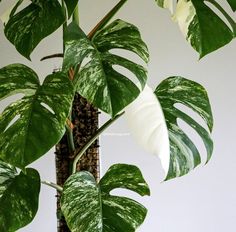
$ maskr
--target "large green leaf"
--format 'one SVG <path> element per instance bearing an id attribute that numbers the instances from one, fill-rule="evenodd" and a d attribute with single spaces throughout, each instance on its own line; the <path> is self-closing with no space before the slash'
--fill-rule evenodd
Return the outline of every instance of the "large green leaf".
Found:
<path id="1" fill-rule="evenodd" d="M 138 168 L 134 166 L 125 164 L 117 164 L 112 166 L 101 180 L 99 184 L 97 184 L 93 176 L 87 172 L 79 172 L 71 176 L 66 182 L 63 191 L 61 202 L 62 211 L 69 227 L 72 232 L 109 232 L 107 231 L 119 232 L 123 231 L 127 232 L 131 232 L 135 231 L 137 227 L 141 225 L 145 218 L 147 210 L 137 202 L 128 198 L 110 195 L 110 191 L 117 188 L 125 188 L 134 191 L 142 196 L 150 194 L 149 189 Z"/>
<path id="2" fill-rule="evenodd" d="M 40 179 L 39 175 L 37 171 L 33 169 L 26 169 L 24 174 L 22 171 L 18 176 L 16 170 L 9 165 L 1 161 L 0 162 L 0 218 L 0 231 L 7 232 L 14 232 L 30 223 L 33 219 L 38 209 L 38 203 L 40 188 Z"/>
<path id="3" fill-rule="evenodd" d="M 187 40 L 191 45 L 199 54 L 201 58 L 209 53 L 210 53 L 229 43 L 236 35 L 236 25 L 234 21 L 220 5 L 214 0 L 206 0 L 208 1 L 200 0 L 179 0 L 176 7 L 174 17 L 173 17 L 178 23 L 182 32 Z M 225 16 L 226 20 L 230 23 L 231 27 L 230 27 L 205 3 L 209 1 L 209 4 L 213 4 L 212 6 L 217 8 Z M 164 2 L 166 4 L 171 1 L 156 1 L 159 2 L 159 6 L 163 7 Z"/>
<path id="4" fill-rule="evenodd" d="M 148 62 L 148 51 L 146 45 L 141 39 L 138 29 L 134 26 L 121 20 L 116 20 L 100 31 L 93 37 L 92 41 L 90 41 L 79 27 L 73 23 L 68 27 L 65 38 L 66 45 L 64 62 L 63 63 L 63 68 L 66 73 L 71 67 L 76 68 L 85 58 L 89 58 L 89 60 L 81 69 L 76 83 L 78 92 L 84 97 L 100 109 L 113 116 L 120 112 L 123 108 L 135 99 L 138 95 L 140 91 L 138 87 L 128 78 L 113 68 L 116 65 L 125 68 L 134 74 L 144 88 L 147 78 L 145 68 L 129 60 L 117 55 L 111 53 L 110 50 L 117 48 L 124 49 L 135 53 L 139 56 L 146 62 Z"/>
<path id="5" fill-rule="evenodd" d="M 74 11 L 76 6 L 77 6 L 79 0 L 64 0 L 66 5 L 68 14 L 68 18 L 70 18 Z"/>
<path id="6" fill-rule="evenodd" d="M 35 72 L 24 65 L 18 64 L 13 64 L 0 69 L 0 100 L 16 93 L 23 93 L 24 97 L 6 107 L 0 116 L 0 158 L 8 163 L 20 168 L 23 168 L 44 154 L 53 146 L 58 142 L 65 132 L 65 122 L 70 110 L 74 93 L 73 87 L 69 79 L 64 74 L 60 72 L 47 76 L 42 86 L 40 86 L 38 78 Z"/>
<path id="7" fill-rule="evenodd" d="M 194 129 L 202 139 L 207 151 L 207 162 L 211 157 L 213 149 L 213 144 L 209 132 L 193 119 L 181 110 L 175 107 L 175 104 L 179 103 L 188 107 L 194 111 L 202 117 L 207 125 L 211 133 L 213 125 L 213 119 L 210 105 L 206 90 L 199 84 L 181 77 L 170 77 L 162 82 L 156 89 L 155 93 L 159 100 L 163 110 L 165 117 L 169 133 L 170 147 L 170 161 L 169 170 L 166 179 L 169 179 L 187 174 L 191 170 L 197 166 L 201 161 L 200 155 L 196 147 L 192 141 L 179 126 L 176 119 L 181 119 Z"/>
<path id="8" fill-rule="evenodd" d="M 7 23 L 4 30 L 6 36 L 10 42 L 14 44 L 17 50 L 24 56 L 29 59 L 31 53 L 41 40 L 49 35 L 61 26 L 65 19 L 61 6 L 57 0 L 32 0 L 32 3 L 22 10 L 11 17 Z"/>

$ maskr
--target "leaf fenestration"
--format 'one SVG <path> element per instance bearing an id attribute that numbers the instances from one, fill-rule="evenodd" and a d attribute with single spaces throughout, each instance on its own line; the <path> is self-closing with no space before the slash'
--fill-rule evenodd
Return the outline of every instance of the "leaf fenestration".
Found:
<path id="1" fill-rule="evenodd" d="M 46 37 L 52 33 L 61 26 L 64 21 L 65 21 L 65 17 L 61 6 L 57 0 L 34 0 L 31 4 L 17 13 L 11 16 L 6 25 L 4 31 L 7 38 L 16 48 L 20 54 L 24 56 L 28 59 L 30 59 L 30 55 L 34 49 L 42 39 Z"/>
<path id="2" fill-rule="evenodd" d="M 116 20 L 103 29 L 97 32 L 91 42 L 86 36 L 82 30 L 77 25 L 73 23 L 69 25 L 65 38 L 66 45 L 65 52 L 65 56 L 63 64 L 63 69 L 66 73 L 71 67 L 76 68 L 86 57 L 90 60 L 81 68 L 76 81 L 77 90 L 80 94 L 97 107 L 113 117 L 137 97 L 140 92 L 139 88 L 127 77 L 114 69 L 115 64 L 128 70 L 134 74 L 143 88 L 146 82 L 146 69 L 142 66 L 122 57 L 111 53 L 110 50 L 117 48 L 124 49 L 135 53 L 146 62 L 148 62 L 148 51 L 146 45 L 141 39 L 138 29 L 134 26 L 121 20 Z"/>
<path id="3" fill-rule="evenodd" d="M 69 79 L 64 74 L 60 72 L 47 76 L 44 81 L 42 86 L 40 86 L 38 78 L 35 72 L 26 66 L 21 64 L 13 64 L 0 69 L 0 99 L 19 93 L 21 93 L 25 95 L 20 99 L 7 106 L 0 115 L 0 159 L 17 167 L 23 168 L 46 153 L 46 152 L 60 140 L 65 131 L 65 123 L 71 107 L 74 94 L 74 89 Z M 13 120 L 18 117 L 16 121 Z"/>
<path id="4" fill-rule="evenodd" d="M 93 176 L 87 172 L 79 172 L 72 175 L 66 182 L 63 191 L 61 202 L 62 211 L 69 227 L 72 232 L 106 232 L 110 231 L 117 232 L 124 231 L 129 232 L 133 232 L 141 225 L 145 218 L 147 210 L 139 203 L 129 198 L 110 195 L 110 191 L 116 188 L 126 188 L 136 192 L 142 196 L 151 194 L 150 193 L 148 186 L 143 178 L 141 173 L 138 168 L 132 165 L 122 164 L 117 164 L 112 166 L 101 180 L 99 184 L 97 184 Z"/>
<path id="5" fill-rule="evenodd" d="M 201 157 L 195 145 L 180 127 L 177 122 L 177 118 L 183 120 L 197 132 L 203 141 L 207 152 L 207 162 L 211 158 L 213 147 L 213 143 L 210 135 L 213 125 L 213 118 L 209 101 L 206 90 L 199 84 L 193 81 L 180 77 L 170 77 L 165 80 L 156 88 L 155 93 L 161 104 L 165 117 L 169 132 L 170 146 L 170 161 L 169 170 L 166 179 L 169 179 L 184 175 L 201 163 Z M 192 118 L 182 111 L 174 106 L 174 105 L 178 103 L 185 105 L 197 113 L 206 122 L 209 132 Z"/>

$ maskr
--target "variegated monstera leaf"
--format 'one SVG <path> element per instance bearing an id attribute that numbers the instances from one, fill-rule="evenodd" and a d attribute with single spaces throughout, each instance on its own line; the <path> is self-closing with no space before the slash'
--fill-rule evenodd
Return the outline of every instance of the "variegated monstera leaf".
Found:
<path id="1" fill-rule="evenodd" d="M 0 115 L 0 159 L 17 167 L 23 168 L 43 155 L 61 139 L 65 131 L 65 123 L 71 108 L 74 93 L 74 89 L 69 79 L 63 73 L 59 72 L 46 77 L 42 85 L 41 86 L 37 75 L 33 70 L 22 64 L 13 64 L 0 69 L 0 100 L 16 94 L 23 94 L 24 96 L 20 99 L 8 105 Z"/>
<path id="2" fill-rule="evenodd" d="M 65 35 L 65 53 L 63 65 L 63 69 L 66 73 L 71 67 L 76 70 L 77 66 L 87 57 L 86 63 L 80 70 L 79 75 L 76 80 L 77 91 L 90 102 L 100 109 L 114 117 L 118 113 L 127 105 L 135 99 L 139 95 L 140 91 L 136 84 L 118 70 L 115 69 L 114 66 L 125 68 L 134 74 L 140 83 L 141 87 L 144 87 L 147 77 L 145 68 L 121 56 L 113 54 L 111 49 L 123 49 L 135 53 L 139 56 L 146 62 L 148 62 L 148 50 L 141 38 L 138 29 L 133 25 L 121 20 L 116 20 L 98 32 L 93 37 L 91 42 L 81 29 L 74 23 L 70 24 Z"/>
<path id="3" fill-rule="evenodd" d="M 209 53 L 214 51 L 227 44 L 236 36 L 236 23 L 232 18 L 216 0 L 178 0 L 175 10 L 172 10 L 173 15 L 173 19 L 178 23 L 181 30 L 187 40 L 191 45 L 199 54 L 201 58 Z M 159 6 L 166 8 L 173 7 L 173 0 L 156 0 Z M 212 9 L 215 8 L 219 10 L 230 25 L 229 27 L 224 21 L 219 13 L 218 14 Z M 233 10 L 236 10 L 236 4 L 234 0 L 227 0 Z"/>
<path id="4" fill-rule="evenodd" d="M 129 126 L 142 145 L 147 148 L 147 150 L 159 156 L 166 174 L 166 180 L 184 175 L 189 172 L 201 163 L 201 157 L 198 150 L 192 141 L 179 125 L 178 119 L 182 120 L 195 130 L 204 142 L 207 152 L 207 161 L 211 158 L 213 147 L 213 143 L 210 136 L 213 125 L 213 119 L 210 105 L 206 90 L 199 84 L 181 77 L 170 77 L 162 82 L 153 93 L 149 87 L 146 87 L 137 99 L 127 107 L 125 114 L 128 121 Z M 194 111 L 203 118 L 209 130 L 207 130 L 181 109 L 176 107 L 176 104 L 184 105 Z"/>
<path id="5" fill-rule="evenodd" d="M 57 0 L 38 0 L 30 1 L 31 3 L 20 11 L 15 13 L 22 0 L 21 1 L 17 1 L 16 5 L 13 9 L 10 15 L 9 19 L 6 23 L 4 31 L 7 38 L 14 45 L 18 51 L 20 53 L 27 58 L 30 59 L 30 54 L 42 39 L 46 37 L 52 33 L 62 25 L 65 20 L 65 17 L 62 8 L 60 4 Z"/>
<path id="6" fill-rule="evenodd" d="M 201 138 L 206 148 L 207 154 L 207 162 L 211 157 L 213 149 L 213 144 L 210 134 L 213 127 L 213 117 L 207 93 L 205 89 L 200 84 L 181 77 L 170 77 L 162 82 L 156 89 L 154 93 L 159 100 L 165 117 L 169 133 L 170 147 L 170 163 L 168 173 L 166 179 L 169 179 L 187 174 L 191 170 L 201 163 L 201 157 L 198 150 L 192 141 L 180 127 L 178 124 L 177 119 L 181 119 L 194 129 Z M 174 105 L 178 103 L 186 106 L 198 114 L 205 122 L 209 130 L 207 130 L 182 110 Z"/>
<path id="7" fill-rule="evenodd" d="M 26 169 L 24 173 L 17 174 L 16 169 L 9 165 L 1 161 L 0 162 L 0 218 L 0 231 L 13 232 L 25 226 L 30 223 L 33 219 L 38 209 L 38 204 L 40 188 L 40 179 L 39 175 L 37 171 L 33 169 Z"/>
<path id="8" fill-rule="evenodd" d="M 111 195 L 110 193 L 113 189 L 120 188 L 125 188 L 134 191 L 142 196 L 150 194 L 148 186 L 143 178 L 141 173 L 137 167 L 125 164 L 117 164 L 112 166 L 100 181 L 98 185 L 93 176 L 87 172 L 79 172 L 69 177 L 64 186 L 61 201 L 61 208 L 71 232 L 103 232 L 108 231 L 119 232 L 123 231 L 128 232 L 134 232 L 139 225 L 141 225 L 145 218 L 147 210 L 139 203 L 129 198 Z"/>

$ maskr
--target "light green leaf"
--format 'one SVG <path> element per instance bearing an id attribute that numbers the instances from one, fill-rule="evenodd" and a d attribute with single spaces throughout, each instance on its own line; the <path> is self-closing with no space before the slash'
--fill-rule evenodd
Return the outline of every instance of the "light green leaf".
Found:
<path id="1" fill-rule="evenodd" d="M 19 53 L 20 53 L 27 58 L 30 59 L 30 54 L 42 39 L 46 37 L 52 33 L 61 26 L 65 19 L 61 6 L 57 0 L 33 0 L 32 3 L 22 10 L 11 17 L 7 23 L 4 30 L 6 36 L 10 42 L 14 44 Z"/>
<path id="2" fill-rule="evenodd" d="M 70 18 L 72 15 L 79 1 L 80 0 L 64 0 L 66 5 L 68 14 L 68 18 Z"/>
<path id="3" fill-rule="evenodd" d="M 40 86 L 38 78 L 35 72 L 24 65 L 18 64 L 13 64 L 0 69 L 0 100 L 8 96 L 18 93 L 24 94 L 24 97 L 6 107 L 0 116 L 0 159 L 17 167 L 23 168 L 44 154 L 61 139 L 65 131 L 65 122 L 70 110 L 74 93 L 73 87 L 69 79 L 64 74 L 60 72 L 47 76 L 42 86 Z"/>
<path id="4" fill-rule="evenodd" d="M 121 20 L 116 20 L 103 29 L 96 33 L 91 42 L 77 25 L 73 23 L 69 26 L 65 37 L 66 47 L 63 68 L 66 73 L 71 67 L 76 68 L 86 58 L 90 59 L 81 69 L 76 83 L 78 92 L 95 106 L 114 117 L 118 113 L 138 96 L 140 90 L 130 79 L 114 69 L 114 65 L 116 65 L 127 69 L 134 74 L 143 88 L 147 78 L 145 68 L 129 60 L 117 55 L 111 53 L 110 50 L 117 48 L 124 49 L 135 53 L 139 56 L 146 62 L 148 62 L 148 51 L 146 45 L 141 39 L 138 29 L 134 26 Z"/>
<path id="5" fill-rule="evenodd" d="M 15 169 L 9 165 L 0 161 L 0 217 L 0 231 L 10 232 L 14 232 L 20 228 L 25 226 L 31 222 L 35 216 L 38 209 L 38 204 L 40 188 L 40 179 L 39 175 L 37 171 L 33 169 L 25 169 L 25 175 L 22 171 L 18 176 Z"/>
<path id="6" fill-rule="evenodd" d="M 205 4 L 204 0 L 178 0 L 177 6 L 174 18 L 178 23 L 182 32 L 187 40 L 195 50 L 199 53 L 201 58 L 209 53 L 214 51 L 227 44 L 234 38 L 234 33 L 218 15 L 210 8 Z M 229 23 L 233 26 L 233 30 L 235 30 L 235 23 L 225 11 L 224 13 L 229 21 Z M 215 1 L 210 0 L 208 1 L 215 5 Z M 223 11 L 223 8 L 218 8 L 219 10 Z M 218 7 L 220 6 L 217 4 Z"/>
<path id="7" fill-rule="evenodd" d="M 227 1 L 231 7 L 232 10 L 235 11 L 236 11 L 236 1 L 234 0 L 227 0 Z"/>
<path id="8" fill-rule="evenodd" d="M 141 225 L 145 218 L 147 210 L 142 205 L 135 201 L 128 198 L 110 195 L 110 191 L 117 188 L 125 188 L 136 192 L 142 196 L 150 194 L 148 186 L 143 178 L 141 173 L 137 167 L 125 164 L 117 164 L 112 166 L 101 180 L 99 184 L 97 184 L 93 176 L 87 172 L 79 172 L 69 177 L 65 184 L 61 200 L 61 208 L 71 232 L 109 232 L 107 231 L 119 232 L 123 231 L 128 232 L 133 232 Z"/>
<path id="9" fill-rule="evenodd" d="M 181 110 L 175 107 L 176 102 L 188 107 L 201 116 L 207 125 L 210 132 L 212 131 L 213 123 L 213 119 L 210 105 L 206 90 L 199 84 L 181 77 L 170 77 L 162 82 L 156 89 L 155 93 L 159 100 L 163 110 L 169 132 L 170 146 L 170 162 L 168 174 L 166 179 L 169 179 L 184 175 L 201 163 L 201 157 L 195 145 L 180 127 L 177 122 L 177 118 L 184 121 L 196 131 L 202 139 L 207 151 L 207 162 L 211 157 L 213 149 L 213 144 L 209 132 L 193 119 Z"/>

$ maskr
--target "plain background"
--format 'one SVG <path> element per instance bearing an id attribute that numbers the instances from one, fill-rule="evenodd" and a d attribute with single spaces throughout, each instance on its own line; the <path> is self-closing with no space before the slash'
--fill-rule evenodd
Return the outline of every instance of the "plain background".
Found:
<path id="1" fill-rule="evenodd" d="M 149 210 L 148 217 L 138 231 L 143 232 L 236 232 L 236 186 L 235 182 L 236 176 L 235 132 L 236 128 L 235 122 L 236 114 L 236 94 L 235 90 L 236 80 L 235 72 L 236 62 L 236 45 L 235 40 L 223 48 L 199 61 L 197 54 L 184 39 L 177 26 L 171 21 L 169 12 L 157 7 L 154 0 L 130 0 L 117 16 L 138 26 L 144 39 L 148 45 L 150 52 L 151 60 L 148 66 L 149 72 L 149 83 L 154 89 L 160 81 L 169 76 L 178 75 L 194 80 L 204 85 L 208 92 L 211 102 L 215 121 L 213 135 L 215 146 L 213 157 L 209 164 L 198 168 L 187 176 L 166 182 L 162 182 L 164 173 L 157 158 L 149 154 L 139 147 L 130 135 L 123 119 L 121 119 L 101 136 L 102 170 L 103 174 L 113 163 L 125 163 L 134 164 L 140 167 L 146 180 L 150 186 L 152 195 L 143 199 L 135 194 L 123 192 L 143 203 Z M 39 61 L 41 57 L 61 51 L 60 29 L 49 38 L 43 40 L 33 53 L 31 57 L 31 63 L 17 53 L 12 45 L 3 36 L 3 25 L 0 24 L 0 67 L 17 62 L 26 64 L 34 69 L 39 75 L 41 80 L 55 68 L 60 67 L 60 58 L 43 62 Z M 56 232 L 55 203 L 55 191 L 46 186 L 42 186 L 39 211 L 33 223 L 19 231 L 23 232 Z M 111 0 L 80 0 L 81 20 L 81 26 L 87 33 L 117 1 Z M 39 170 L 43 180 L 55 181 L 54 167 L 54 155 L 53 150 L 32 165 Z M 205 154 L 201 141 L 189 128 L 185 127 L 199 146 L 204 158 Z M 12 1 L 4 0 L 1 4 L 0 13 L 2 13 Z M 10 99 L 0 104 L 1 111 Z M 101 119 L 102 124 L 107 118 L 104 114 Z"/>

